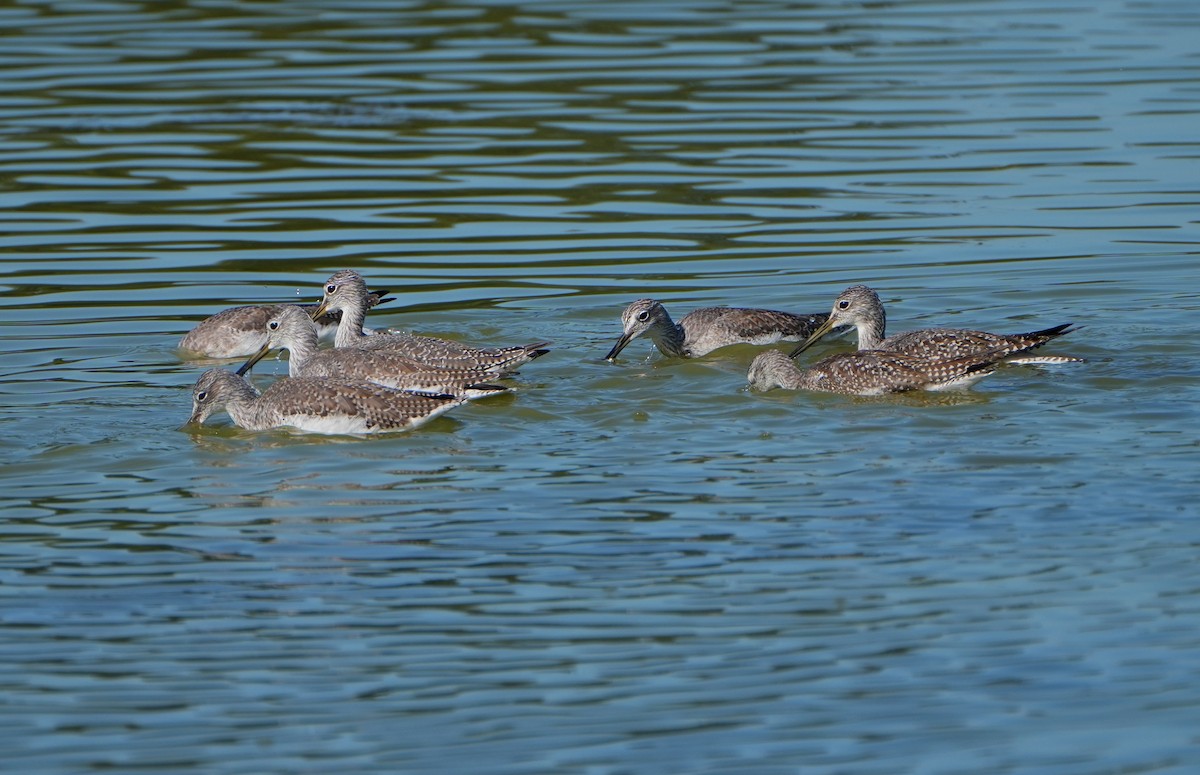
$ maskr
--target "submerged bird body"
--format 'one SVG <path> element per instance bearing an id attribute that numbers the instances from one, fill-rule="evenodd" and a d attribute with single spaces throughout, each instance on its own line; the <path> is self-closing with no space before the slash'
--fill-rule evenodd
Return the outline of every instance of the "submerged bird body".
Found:
<path id="1" fill-rule="evenodd" d="M 802 315 L 767 309 L 724 307 L 701 308 L 688 313 L 677 324 L 659 301 L 651 299 L 640 299 L 630 304 L 622 314 L 623 334 L 605 357 L 610 361 L 634 339 L 642 335 L 648 335 L 662 354 L 671 357 L 701 357 L 719 348 L 734 344 L 768 345 L 781 341 L 797 341 L 809 336 L 829 317 L 824 313 Z"/>
<path id="2" fill-rule="evenodd" d="M 285 349 L 289 351 L 289 376 L 294 377 L 321 377 L 355 381 L 367 381 L 402 390 L 450 394 L 459 397 L 474 398 L 506 391 L 505 387 L 486 383 L 485 379 L 505 376 L 505 372 L 461 369 L 436 369 L 395 352 L 350 348 L 318 349 L 318 339 L 307 314 L 297 307 L 283 307 L 265 323 L 264 328 L 267 341 L 236 373 L 244 374 L 272 349 Z"/>
<path id="3" fill-rule="evenodd" d="M 225 358 L 242 357 L 256 352 L 265 340 L 263 327 L 274 311 L 284 305 L 262 305 L 258 306 L 241 306 L 223 310 L 203 320 L 181 338 L 178 344 L 180 349 L 212 358 Z"/>
<path id="4" fill-rule="evenodd" d="M 263 430 L 288 427 L 310 432 L 330 434 L 363 434 L 410 429 L 461 404 L 463 400 L 447 395 L 434 396 L 410 393 L 367 382 L 309 378 L 279 379 L 261 394 L 240 375 L 220 369 L 210 369 L 199 378 L 193 390 L 193 410 L 188 422 L 201 424 L 218 410 L 224 409 L 238 426 L 250 430 Z"/>
<path id="5" fill-rule="evenodd" d="M 265 341 L 265 325 L 280 307 L 294 306 L 302 310 L 311 317 L 319 305 L 297 305 L 273 304 L 240 306 L 223 310 L 203 320 L 181 338 L 178 344 L 179 349 L 210 358 L 233 358 L 250 356 L 259 350 Z M 341 317 L 338 311 L 319 316 L 311 322 L 320 338 L 328 338 L 334 335 Z M 366 302 L 369 308 L 394 299 L 384 297 L 387 291 L 369 292 Z M 373 335 L 375 331 L 365 330 L 365 335 Z"/>
<path id="6" fill-rule="evenodd" d="M 886 313 L 877 293 L 869 287 L 860 285 L 848 288 L 839 295 L 827 320 L 789 355 L 794 358 L 837 326 L 854 326 L 857 330 L 859 351 L 882 351 L 895 352 L 930 360 L 944 360 L 970 356 L 979 353 L 993 353 L 1009 362 L 1030 363 L 1054 363 L 1077 362 L 1082 359 L 1066 356 L 1030 356 L 1025 354 L 1072 330 L 1071 324 L 1064 324 L 1037 331 L 1018 334 L 999 334 L 976 330 L 941 328 L 918 329 L 886 337 Z"/>
<path id="7" fill-rule="evenodd" d="M 805 369 L 800 369 L 784 352 L 773 350 L 758 355 L 751 364 L 748 373 L 750 387 L 757 390 L 769 390 L 776 387 L 794 390 L 804 390 L 868 396 L 919 390 L 936 391 L 965 389 L 984 377 L 994 372 L 1002 356 L 977 353 L 962 357 L 933 361 L 897 352 L 866 350 L 832 355 Z"/>
<path id="8" fill-rule="evenodd" d="M 395 352 L 425 364 L 439 368 L 454 368 L 496 370 L 511 370 L 546 353 L 547 341 L 517 347 L 479 348 L 467 346 L 448 340 L 405 333 L 386 333 L 368 337 L 363 334 L 362 326 L 367 308 L 365 281 L 353 270 L 342 270 L 333 274 L 326 282 L 322 301 L 317 310 L 317 315 L 337 311 L 342 315 L 335 337 L 335 347 Z"/>

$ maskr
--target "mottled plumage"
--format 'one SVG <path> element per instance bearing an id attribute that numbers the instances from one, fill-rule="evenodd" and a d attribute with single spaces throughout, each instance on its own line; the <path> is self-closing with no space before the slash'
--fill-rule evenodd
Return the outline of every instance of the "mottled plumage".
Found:
<path id="1" fill-rule="evenodd" d="M 734 344 L 766 345 L 782 341 L 796 341 L 807 337 L 829 317 L 824 312 L 802 315 L 766 309 L 723 307 L 708 307 L 694 310 L 675 323 L 661 303 L 652 299 L 640 299 L 630 304 L 622 313 L 623 334 L 605 357 L 611 361 L 635 338 L 644 334 L 648 335 L 663 355 L 671 357 L 699 357 L 719 348 Z"/>
<path id="2" fill-rule="evenodd" d="M 874 350 L 835 354 L 803 370 L 781 351 L 771 350 L 756 356 L 749 369 L 748 378 L 751 389 L 768 390 L 777 387 L 856 395 L 878 395 L 916 390 L 940 391 L 965 388 L 994 371 L 1003 355 L 978 353 L 963 357 L 938 361 L 919 358 L 902 353 Z"/>
<path id="3" fill-rule="evenodd" d="M 361 276 L 351 270 L 342 270 L 335 273 L 325 282 L 323 299 L 315 315 L 338 311 L 343 314 L 335 336 L 335 347 L 393 351 L 428 365 L 440 368 L 477 368 L 511 370 L 546 353 L 548 342 L 539 342 L 523 346 L 496 348 L 475 348 L 444 339 L 401 333 L 378 334 L 371 337 L 363 336 L 362 325 L 367 307 L 365 302 L 366 286 Z"/>
<path id="4" fill-rule="evenodd" d="M 474 398 L 506 391 L 506 387 L 485 383 L 486 379 L 504 376 L 500 371 L 434 369 L 395 352 L 352 348 L 318 349 L 318 338 L 308 315 L 298 307 L 283 306 L 265 323 L 266 344 L 236 372 L 243 375 L 273 348 L 289 350 L 289 376 L 294 377 L 321 377 L 372 382 L 403 390 L 451 394 L 459 397 Z"/>
<path id="5" fill-rule="evenodd" d="M 1010 362 L 1035 363 L 1060 363 L 1081 361 L 1071 356 L 1022 356 L 1028 352 L 1072 330 L 1070 323 L 1032 332 L 1009 335 L 962 329 L 933 328 L 914 330 L 886 337 L 886 313 L 877 293 L 867 286 L 859 285 L 848 288 L 839 295 L 827 320 L 789 355 L 794 358 L 837 326 L 853 326 L 857 329 L 859 350 L 876 350 L 896 352 L 927 359 L 942 360 L 968 356 L 980 352 L 998 353 L 1001 358 L 1007 357 Z"/>
<path id="6" fill-rule="evenodd" d="M 274 304 L 242 306 L 226 309 L 203 320 L 181 338 L 178 345 L 180 349 L 210 358 L 225 358 L 246 357 L 258 351 L 265 341 L 265 325 L 278 308 L 284 306 L 297 306 L 311 316 L 316 310 L 318 305 L 288 305 Z M 319 316 L 314 322 L 319 337 L 332 337 L 342 316 L 340 311 Z M 395 299 L 383 297 L 389 291 L 368 292 L 367 306 L 372 307 Z"/>
<path id="7" fill-rule="evenodd" d="M 193 390 L 193 409 L 188 423 L 202 423 L 216 411 L 224 409 L 238 426 L 252 431 L 289 427 L 311 432 L 331 434 L 361 434 L 410 429 L 461 404 L 463 400 L 447 395 L 418 395 L 367 382 L 309 378 L 288 378 L 277 380 L 261 395 L 242 376 L 220 369 L 210 369 L 199 378 Z"/>

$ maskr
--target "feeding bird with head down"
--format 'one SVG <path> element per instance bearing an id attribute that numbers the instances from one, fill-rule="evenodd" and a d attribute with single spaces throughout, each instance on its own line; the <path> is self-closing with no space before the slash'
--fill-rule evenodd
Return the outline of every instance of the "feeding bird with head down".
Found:
<path id="1" fill-rule="evenodd" d="M 797 314 L 767 309 L 727 307 L 706 307 L 691 311 L 678 322 L 674 321 L 660 301 L 646 298 L 633 301 L 622 313 L 623 333 L 605 357 L 610 362 L 634 339 L 643 335 L 648 336 L 663 355 L 671 357 L 700 357 L 720 348 L 735 344 L 767 345 L 783 341 L 800 341 L 819 328 L 828 316 L 824 313 Z"/>

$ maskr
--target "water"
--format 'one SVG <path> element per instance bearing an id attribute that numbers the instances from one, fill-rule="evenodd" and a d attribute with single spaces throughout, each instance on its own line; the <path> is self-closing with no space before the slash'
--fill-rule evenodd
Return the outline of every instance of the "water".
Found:
<path id="1" fill-rule="evenodd" d="M 0 10 L 1 400 L 0 739 L 13 772 L 57 772 L 954 773 L 1193 772 L 1200 758 L 1200 616 L 1196 284 L 1200 12 L 1186 1 L 1062 5 L 985 0 L 962 3 L 26 3 Z M 400 296 L 373 321 L 483 344 L 554 339 L 555 352 L 524 368 L 516 395 L 472 404 L 412 434 L 358 440 L 241 431 L 226 424 L 180 431 L 200 364 L 180 360 L 173 344 L 196 320 L 232 304 L 316 297 L 324 277 L 347 266 Z M 1070 321 L 1083 327 L 1049 349 L 1089 358 L 1086 367 L 1005 369 L 964 395 L 864 399 L 742 390 L 753 347 L 730 348 L 695 362 L 663 361 L 643 339 L 606 364 L 624 304 L 651 295 L 676 313 L 719 302 L 818 312 L 845 286 L 862 281 L 881 290 L 895 331 L 931 324 L 1022 331 Z M 272 359 L 255 369 L 261 386 L 286 370 Z"/>

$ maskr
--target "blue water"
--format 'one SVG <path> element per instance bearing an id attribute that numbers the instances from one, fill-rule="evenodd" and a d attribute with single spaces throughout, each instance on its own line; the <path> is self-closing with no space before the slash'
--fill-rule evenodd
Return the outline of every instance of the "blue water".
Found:
<path id="1" fill-rule="evenodd" d="M 954 3 L 103 3 L 20 4 L 0 13 L 0 712 L 6 771 L 26 773 L 826 773 L 1193 773 L 1200 763 L 1200 634 L 1197 258 L 1200 193 L 1200 11 L 1184 0 L 1059 6 L 983 0 Z M 489 345 L 553 339 L 554 351 L 522 369 L 511 396 L 474 402 L 412 433 L 361 439 L 241 431 L 224 420 L 181 431 L 203 363 L 183 359 L 174 344 L 197 320 L 233 304 L 316 298 L 327 275 L 349 266 L 398 297 L 369 321 Z M 1047 349 L 1088 358 L 1086 365 L 1005 368 L 967 393 L 868 399 L 743 389 L 754 347 L 733 347 L 694 361 L 664 359 L 642 338 L 607 364 L 626 303 L 650 295 L 676 315 L 712 303 L 819 312 L 855 282 L 880 290 L 894 331 L 936 324 L 1019 332 L 1071 321 L 1081 328 Z M 287 371 L 274 358 L 254 369 L 260 388 Z M 851 346 L 832 339 L 814 357 Z"/>

